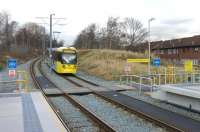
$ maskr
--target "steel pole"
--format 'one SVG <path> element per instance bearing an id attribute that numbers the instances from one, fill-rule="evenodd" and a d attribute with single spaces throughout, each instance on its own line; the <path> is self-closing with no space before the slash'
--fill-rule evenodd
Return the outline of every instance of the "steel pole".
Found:
<path id="1" fill-rule="evenodd" d="M 149 53 L 149 57 L 147 58 L 149 58 L 148 69 L 148 74 L 151 75 L 151 65 L 150 67 L 151 63 L 150 65 L 151 61 L 151 53 L 150 40 L 151 40 L 150 37 L 150 22 L 156 19 L 154 18 L 152 18 L 148 20 L 148 33 L 149 37 L 148 44 L 148 48 L 149 52 L 147 53 Z"/>
<path id="2" fill-rule="evenodd" d="M 148 22 L 148 32 L 149 36 L 148 45 L 148 56 L 149 60 L 148 67 L 148 74 L 151 75 L 150 67 L 151 68 L 150 66 L 151 64 L 150 65 L 151 61 L 150 58 L 151 60 L 151 55 L 150 42 L 150 24 L 151 18 Z"/>
<path id="3" fill-rule="evenodd" d="M 43 58 L 45 61 L 45 26 L 42 28 L 44 28 L 43 33 Z"/>
<path id="4" fill-rule="evenodd" d="M 52 67 L 53 63 L 52 58 L 52 16 L 56 14 L 50 14 L 50 59 L 51 63 L 50 61 L 51 66 L 50 67 L 50 71 L 52 71 Z"/>

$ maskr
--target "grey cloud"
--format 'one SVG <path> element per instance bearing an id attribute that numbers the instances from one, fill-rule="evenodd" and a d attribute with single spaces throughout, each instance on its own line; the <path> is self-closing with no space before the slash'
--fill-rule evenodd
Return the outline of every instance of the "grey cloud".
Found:
<path id="1" fill-rule="evenodd" d="M 173 26 L 177 25 L 182 24 L 187 24 L 193 22 L 193 19 L 191 18 L 177 18 L 175 19 L 169 19 L 161 21 L 161 24 L 170 25 L 175 25 Z"/>
<path id="2" fill-rule="evenodd" d="M 161 26 L 160 24 L 159 26 L 152 28 L 151 31 L 152 39 L 157 40 L 164 40 L 168 39 L 177 38 L 181 37 L 183 34 L 187 34 L 189 31 L 189 29 L 184 26 L 175 26 L 163 25 Z"/>

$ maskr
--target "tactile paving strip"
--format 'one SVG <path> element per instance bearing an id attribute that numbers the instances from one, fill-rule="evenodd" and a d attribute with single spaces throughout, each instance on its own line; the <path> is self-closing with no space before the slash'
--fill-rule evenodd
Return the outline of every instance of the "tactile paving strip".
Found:
<path id="1" fill-rule="evenodd" d="M 21 94 L 22 100 L 23 112 L 24 128 L 24 132 L 43 132 L 40 122 L 40 121 L 37 114 L 32 100 L 30 94 Z"/>

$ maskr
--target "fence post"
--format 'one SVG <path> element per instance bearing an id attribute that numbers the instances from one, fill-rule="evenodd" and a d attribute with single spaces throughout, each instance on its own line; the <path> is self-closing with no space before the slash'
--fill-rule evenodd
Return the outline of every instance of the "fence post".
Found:
<path id="1" fill-rule="evenodd" d="M 133 82 L 132 79 L 133 81 L 133 77 L 131 75 L 130 78 L 130 86 L 132 86 L 132 82 Z"/>
<path id="2" fill-rule="evenodd" d="M 24 92 L 28 92 L 28 73 L 25 71 L 17 71 L 17 81 L 16 79 L 17 85 L 17 90 L 18 88 L 20 93 L 21 93 L 23 89 Z M 24 86 L 24 90 L 23 88 Z"/>
<path id="3" fill-rule="evenodd" d="M 161 79 L 161 75 L 159 73 L 159 85 L 160 87 Z"/>
<path id="4" fill-rule="evenodd" d="M 180 75 L 180 80 L 181 82 L 179 83 L 183 83 L 183 74 L 182 76 L 180 72 L 179 77 Z"/>
<path id="5" fill-rule="evenodd" d="M 141 86 L 142 80 L 140 76 L 140 80 L 139 91 L 139 95 L 141 95 Z"/>
<path id="6" fill-rule="evenodd" d="M 177 76 L 175 72 L 174 75 L 174 83 L 175 85 L 177 81 L 175 80 L 177 79 L 176 76 Z"/>
<path id="7" fill-rule="evenodd" d="M 120 85 L 122 85 L 122 76 L 120 74 Z"/>
<path id="8" fill-rule="evenodd" d="M 165 76 L 164 74 L 165 78 L 165 86 L 166 84 L 166 67 L 165 70 L 165 74 L 164 72 Z"/>
<path id="9" fill-rule="evenodd" d="M 195 79 L 195 73 L 192 73 L 193 80 L 192 78 L 194 84 L 196 82 Z"/>
<path id="10" fill-rule="evenodd" d="M 29 92 L 28 84 L 29 80 L 28 77 L 28 73 L 26 71 L 24 75 L 25 77 L 24 76 L 25 82 L 25 92 Z"/>
<path id="11" fill-rule="evenodd" d="M 153 90 L 153 82 L 154 78 L 153 80 L 151 79 L 150 79 L 150 92 L 154 91 Z"/>
<path id="12" fill-rule="evenodd" d="M 22 91 L 22 83 L 20 82 L 18 82 L 19 93 L 23 92 Z M 18 80 L 22 80 L 21 72 L 18 72 L 18 76 L 17 80 L 20 81 Z"/>

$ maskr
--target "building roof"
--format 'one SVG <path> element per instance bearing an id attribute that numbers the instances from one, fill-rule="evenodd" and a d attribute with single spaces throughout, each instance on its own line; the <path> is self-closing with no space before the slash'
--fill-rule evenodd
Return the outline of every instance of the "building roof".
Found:
<path id="1" fill-rule="evenodd" d="M 199 47 L 200 45 L 200 35 L 197 35 L 197 36 L 182 38 L 169 40 L 161 41 L 157 41 L 151 42 L 151 48 L 152 50 L 161 49 L 169 49 L 173 48 L 190 47 Z M 131 46 L 127 47 L 127 49 L 135 51 L 142 51 L 148 49 L 148 42 L 144 42 L 144 43 L 139 44 L 135 46 Z"/>
<path id="2" fill-rule="evenodd" d="M 196 36 L 190 37 L 185 38 L 175 39 L 163 41 L 151 42 L 151 49 L 166 49 L 173 48 L 188 47 L 193 47 L 200 46 L 200 35 Z"/>

